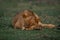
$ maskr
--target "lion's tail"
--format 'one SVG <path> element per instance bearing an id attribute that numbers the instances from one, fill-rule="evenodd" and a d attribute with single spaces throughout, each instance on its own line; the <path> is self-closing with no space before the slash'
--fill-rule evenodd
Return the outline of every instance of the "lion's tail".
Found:
<path id="1" fill-rule="evenodd" d="M 41 24 L 42 28 L 55 28 L 56 26 L 57 25 L 49 24 L 42 24 L 44 23 Z"/>

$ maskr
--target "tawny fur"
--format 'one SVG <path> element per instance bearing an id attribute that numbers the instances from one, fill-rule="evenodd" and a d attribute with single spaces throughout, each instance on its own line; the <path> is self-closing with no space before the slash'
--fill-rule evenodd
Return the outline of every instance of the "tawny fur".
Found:
<path id="1" fill-rule="evenodd" d="M 54 28 L 56 26 L 52 24 L 44 24 L 41 22 L 41 18 L 35 13 L 30 10 L 26 10 L 22 11 L 22 12 L 15 15 L 12 21 L 12 24 L 15 29 L 18 28 L 24 30 L 31 30 L 44 28 Z"/>
<path id="2" fill-rule="evenodd" d="M 39 15 L 37 15 L 30 10 L 26 10 L 22 11 L 22 12 L 15 15 L 12 21 L 12 26 L 13 24 L 14 28 L 19 28 L 24 30 L 25 29 L 29 29 L 27 30 L 35 29 L 33 28 L 39 26 L 38 25 L 39 20 L 40 20 L 38 16 Z M 35 27 L 33 27 L 33 26 L 34 26 Z"/>
<path id="3" fill-rule="evenodd" d="M 52 24 L 42 24 L 44 23 L 40 24 L 42 28 L 55 28 L 56 25 Z"/>

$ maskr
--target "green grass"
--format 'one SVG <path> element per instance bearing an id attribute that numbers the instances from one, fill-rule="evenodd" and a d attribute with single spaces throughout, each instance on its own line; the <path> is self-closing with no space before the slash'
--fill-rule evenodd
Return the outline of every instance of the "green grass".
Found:
<path id="1" fill-rule="evenodd" d="M 25 9 L 30 9 L 38 14 L 42 21 L 42 23 L 51 23 L 57 25 L 59 25 L 60 23 L 60 18 L 59 20 L 60 14 L 60 5 L 59 4 L 55 5 L 48 5 L 44 3 L 38 4 L 40 3 L 34 3 L 37 2 L 33 0 L 33 4 L 32 2 L 31 6 L 27 0 L 26 1 L 22 0 L 23 1 L 17 0 L 1 0 L 0 3 L 0 40 L 60 40 L 60 30 L 54 29 L 49 29 L 37 30 L 33 30 L 29 31 L 17 29 L 12 28 L 11 22 L 14 15 L 18 12 L 20 12 Z M 46 18 L 46 16 L 47 16 L 47 17 Z"/>
<path id="2" fill-rule="evenodd" d="M 56 30 L 54 29 L 55 30 L 51 29 L 38 30 L 33 30 L 29 31 L 16 29 L 17 30 L 10 28 L 8 29 L 0 29 L 0 40 L 56 40 L 60 39 L 59 37 L 60 37 Z M 57 36 L 57 34 L 58 34 L 58 35 Z"/>

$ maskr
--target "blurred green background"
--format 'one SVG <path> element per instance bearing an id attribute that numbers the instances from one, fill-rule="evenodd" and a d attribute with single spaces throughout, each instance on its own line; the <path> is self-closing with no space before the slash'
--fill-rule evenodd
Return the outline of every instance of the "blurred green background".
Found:
<path id="1" fill-rule="evenodd" d="M 13 16 L 18 12 L 20 12 L 25 9 L 30 9 L 38 15 L 39 15 L 40 19 L 41 17 L 42 23 L 51 23 L 57 25 L 59 25 L 60 23 L 60 0 L 0 0 L 0 40 L 60 40 L 60 30 L 54 29 L 49 29 L 37 30 L 33 30 L 29 31 L 23 30 L 23 31 L 19 29 L 16 29 L 16 31 L 13 27 L 12 29 L 11 23 Z"/>

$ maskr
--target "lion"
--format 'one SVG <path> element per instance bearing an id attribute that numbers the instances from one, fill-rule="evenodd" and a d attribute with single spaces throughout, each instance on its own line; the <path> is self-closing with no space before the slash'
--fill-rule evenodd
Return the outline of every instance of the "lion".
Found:
<path id="1" fill-rule="evenodd" d="M 49 28 L 54 28 L 56 26 L 52 24 L 46 24 L 42 23 L 41 19 L 37 14 L 30 10 L 24 10 L 21 12 L 16 14 L 13 19 L 12 21 L 12 25 L 13 25 L 15 29 L 18 28 L 24 30 L 32 30 L 36 29 Z"/>
<path id="2" fill-rule="evenodd" d="M 30 10 L 25 10 L 20 13 L 17 13 L 14 17 L 12 21 L 12 25 L 13 25 L 15 29 L 18 28 L 24 30 L 24 29 L 27 30 L 28 29 L 29 30 L 33 30 L 36 26 L 36 29 L 39 24 L 40 19 L 38 15 Z"/>

